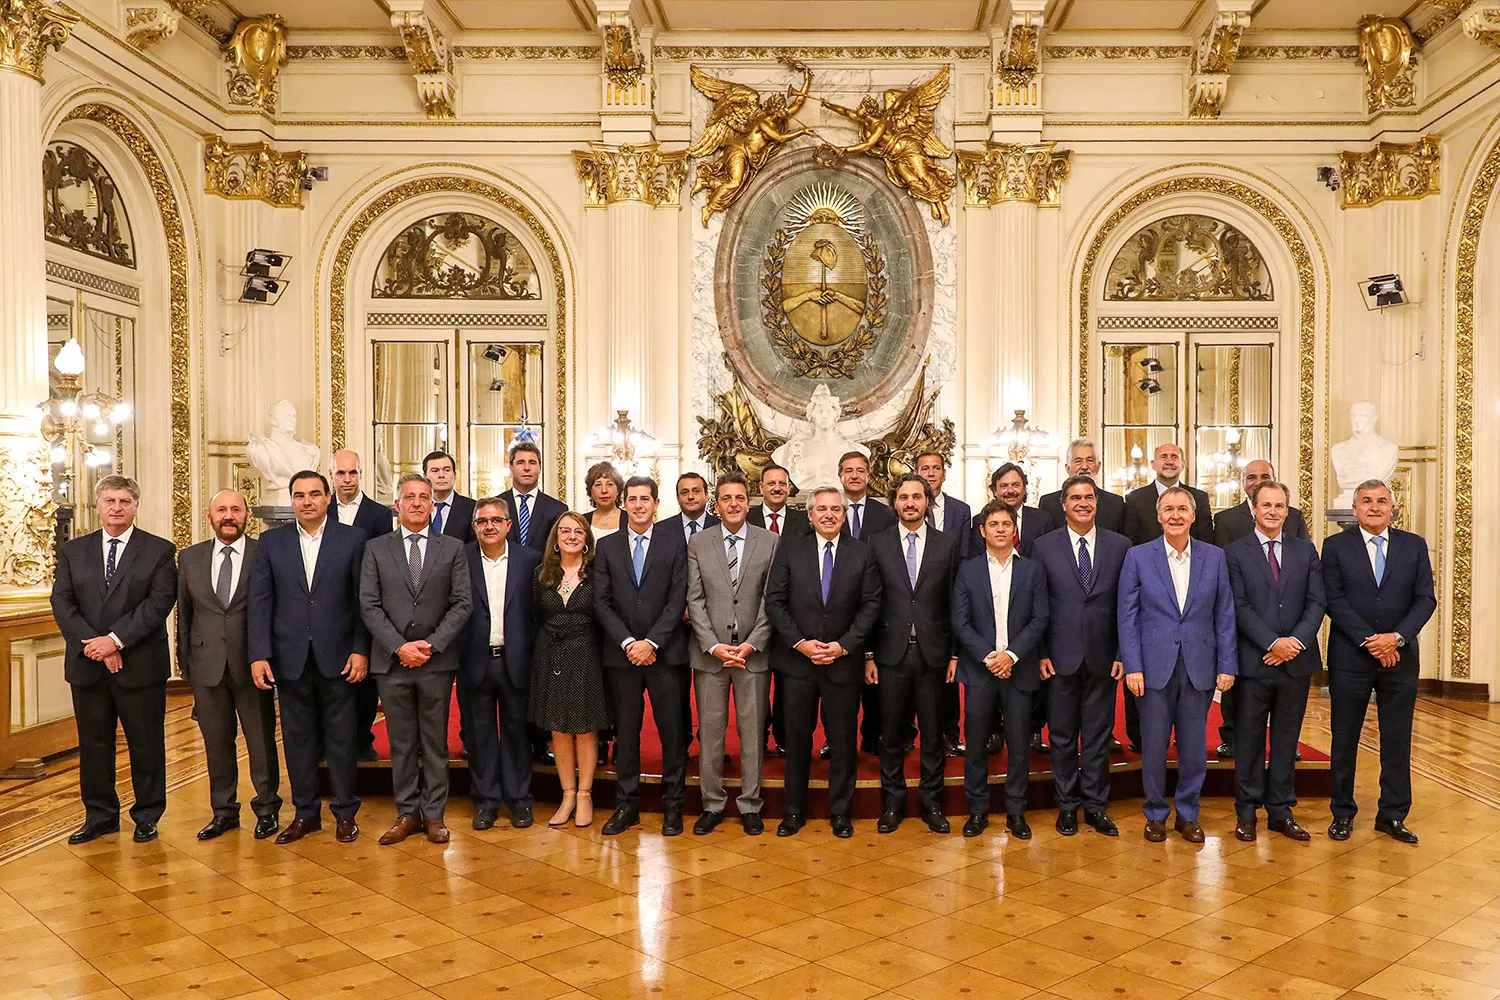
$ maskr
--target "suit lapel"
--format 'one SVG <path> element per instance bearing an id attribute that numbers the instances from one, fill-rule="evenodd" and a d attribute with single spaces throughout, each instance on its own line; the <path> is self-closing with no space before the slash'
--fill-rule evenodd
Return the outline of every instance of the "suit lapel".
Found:
<path id="1" fill-rule="evenodd" d="M 89 578 L 97 588 L 102 599 L 105 592 L 105 585 L 104 578 L 105 562 L 102 550 L 103 542 L 103 534 L 101 530 L 86 536 L 88 543 L 85 548 L 85 559 Z"/>
<path id="2" fill-rule="evenodd" d="M 1175 582 L 1174 583 L 1168 557 L 1165 551 L 1164 544 L 1159 538 L 1152 542 L 1151 561 L 1156 568 L 1159 576 L 1166 588 L 1174 608 L 1177 607 Z M 1179 609 L 1179 617 L 1183 612 Z M 1191 596 L 1191 586 L 1188 594 Z"/>
<path id="3" fill-rule="evenodd" d="M 316 588 L 323 576 L 330 557 L 330 544 L 334 533 L 330 531 L 332 518 L 328 518 L 322 528 L 322 536 L 320 541 L 311 584 L 308 588 L 309 593 L 315 592 Z M 299 563 L 300 561 L 300 545 L 299 547 Z M 305 572 L 301 578 L 305 579 Z"/>
<path id="4" fill-rule="evenodd" d="M 469 562 L 472 581 L 477 581 L 471 589 L 474 590 L 472 597 L 475 604 L 484 608 L 487 612 L 491 611 L 482 555 L 477 548 L 467 554 Z M 514 575 L 509 571 L 512 560 L 508 560 L 504 599 L 509 599 Z M 507 553 L 510 553 L 511 540 L 507 540 Z"/>

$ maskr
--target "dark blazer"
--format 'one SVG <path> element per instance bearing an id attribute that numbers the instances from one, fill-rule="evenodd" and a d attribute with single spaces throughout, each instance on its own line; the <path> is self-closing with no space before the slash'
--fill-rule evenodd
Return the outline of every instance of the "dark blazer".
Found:
<path id="1" fill-rule="evenodd" d="M 444 517 L 441 534 L 458 540 L 461 544 L 466 545 L 474 540 L 474 536 L 472 523 L 475 509 L 475 499 L 460 494 L 455 490 L 447 500 L 448 506 Z M 436 500 L 433 507 L 436 509 Z"/>
<path id="2" fill-rule="evenodd" d="M 722 519 L 706 509 L 701 516 L 700 532 L 720 524 Z M 673 524 L 686 542 L 688 538 L 686 534 L 688 520 L 685 515 L 679 512 L 675 517 L 665 522 Z"/>
<path id="3" fill-rule="evenodd" d="M 398 530 L 368 541 L 362 563 L 360 597 L 362 617 L 371 637 L 370 673 L 381 674 L 401 668 L 394 652 L 408 640 L 426 640 L 432 648 L 432 655 L 420 669 L 430 672 L 458 670 L 461 641 L 472 607 L 469 569 L 464 546 L 451 536 L 431 534 L 422 546 L 421 578 L 414 588 L 408 571 L 408 553 L 403 531 Z"/>
<path id="4" fill-rule="evenodd" d="M 394 526 L 394 511 L 389 507 L 378 503 L 368 496 L 362 493 L 362 501 L 357 511 L 352 527 L 360 528 L 371 538 L 390 533 Z M 469 516 L 472 521 L 472 508 Z M 331 513 L 336 513 L 331 507 Z"/>
<path id="5" fill-rule="evenodd" d="M 1159 522 L 1156 508 L 1158 495 L 1154 481 L 1131 492 L 1125 498 L 1124 533 L 1135 545 L 1162 537 L 1163 532 Z M 1191 537 L 1196 540 L 1210 543 L 1214 541 L 1213 518 L 1209 499 L 1205 491 L 1180 483 L 1193 494 L 1196 503 L 1194 524 L 1190 530 Z"/>
<path id="6" fill-rule="evenodd" d="M 874 535 L 896 524 L 898 518 L 888 505 L 867 493 L 862 509 L 860 540 L 868 542 Z M 852 537 L 852 527 L 848 515 L 849 503 L 845 497 L 846 518 L 842 531 L 847 536 Z"/>
<path id="7" fill-rule="evenodd" d="M 104 580 L 103 531 L 95 531 L 65 543 L 58 554 L 51 599 L 53 615 L 66 642 L 64 680 L 73 685 L 92 685 L 106 678 L 107 667 L 83 654 L 86 640 L 113 632 L 121 641 L 122 670 L 112 676 L 122 687 L 142 687 L 168 680 L 171 673 L 170 650 L 165 622 L 177 598 L 176 549 L 170 541 L 135 527 L 107 587 Z"/>
<path id="8" fill-rule="evenodd" d="M 207 687 L 218 685 L 227 674 L 232 682 L 241 686 L 253 683 L 246 651 L 247 609 L 251 581 L 259 550 L 259 541 L 247 537 L 238 581 L 227 608 L 220 604 L 215 588 L 218 560 L 216 555 L 223 545 L 215 538 L 189 546 L 179 554 L 176 627 L 177 659 L 182 679 L 189 684 Z"/>
<path id="9" fill-rule="evenodd" d="M 1108 676 L 1119 655 L 1117 611 L 1119 576 L 1131 544 L 1123 535 L 1097 527 L 1090 557 L 1094 570 L 1093 586 L 1086 591 L 1079 579 L 1071 535 L 1065 530 L 1058 529 L 1039 539 L 1033 549 L 1033 561 L 1042 567 L 1047 581 L 1049 624 L 1041 655 L 1051 660 L 1058 675 L 1073 676 L 1082 667 L 1089 675 Z"/>
<path id="10" fill-rule="evenodd" d="M 1125 498 L 1115 493 L 1105 490 L 1096 484 L 1096 511 L 1095 520 L 1098 527 L 1104 530 L 1115 533 L 1124 533 L 1125 508 Z M 1062 491 L 1058 490 L 1042 496 L 1038 504 L 1038 508 L 1049 515 L 1057 526 L 1061 527 L 1066 524 L 1066 515 L 1062 507 Z"/>
<path id="11" fill-rule="evenodd" d="M 343 525 L 330 513 L 325 524 L 311 588 L 307 585 L 299 541 L 297 522 L 267 530 L 260 538 L 260 549 L 250 586 L 247 642 L 250 661 L 270 660 L 276 680 L 299 680 L 311 653 L 324 677 L 339 677 L 350 654 L 369 655 L 370 639 L 360 613 L 359 589 L 363 554 L 367 538 L 358 528 Z"/>
<path id="12" fill-rule="evenodd" d="M 957 559 L 960 563 L 974 553 L 973 544 L 974 537 L 971 528 L 973 513 L 968 504 L 958 498 L 943 493 L 943 523 L 937 527 L 954 540 L 956 547 Z"/>
<path id="13" fill-rule="evenodd" d="M 685 621 L 687 598 L 687 548 L 680 520 L 673 518 L 653 524 L 639 586 L 634 577 L 629 524 L 598 542 L 593 566 L 596 612 L 604 635 L 603 662 L 608 667 L 633 668 L 621 645 L 626 639 L 649 640 L 657 647 L 657 664 L 680 665 L 688 664 L 688 628 Z"/>
<path id="14" fill-rule="evenodd" d="M 871 646 L 877 665 L 895 667 L 905 657 L 914 626 L 921 660 L 929 669 L 944 669 L 953 654 L 951 627 L 951 597 L 953 581 L 959 561 L 955 538 L 941 531 L 927 529 L 915 588 L 911 587 L 906 562 L 905 530 L 899 523 L 873 536 L 869 542 L 881 580 L 882 608 Z"/>
<path id="15" fill-rule="evenodd" d="M 1015 548 L 1017 554 L 1025 558 L 1031 558 L 1037 540 L 1061 526 L 1063 522 L 1054 521 L 1050 515 L 1036 507 L 1022 506 L 1021 511 L 1021 521 L 1022 535 Z M 987 547 L 980 528 L 979 515 L 975 514 L 972 520 L 972 526 L 970 548 L 975 555 L 985 554 Z"/>
<path id="16" fill-rule="evenodd" d="M 779 535 L 784 537 L 794 534 L 811 530 L 811 525 L 806 511 L 786 505 L 781 512 Z M 748 523 L 770 530 L 763 505 L 750 507 L 747 516 Z"/>
<path id="17" fill-rule="evenodd" d="M 821 591 L 821 549 L 824 540 L 814 530 L 781 541 L 768 577 L 765 607 L 773 628 L 771 669 L 800 679 L 812 676 L 815 671 L 826 671 L 829 680 L 840 683 L 860 682 L 863 675 L 863 656 L 882 608 L 880 578 L 870 546 L 843 533 L 837 543 L 828 603 L 823 603 Z M 840 643 L 848 654 L 825 666 L 816 665 L 793 647 L 803 639 Z"/>
<path id="18" fill-rule="evenodd" d="M 994 604 L 987 553 L 974 556 L 964 562 L 957 571 L 952 607 L 952 624 L 957 647 L 958 663 L 956 679 L 966 684 L 986 684 L 994 677 L 984 665 L 984 657 L 996 649 Z M 1023 692 L 1040 690 L 1040 651 L 1048 625 L 1049 613 L 1045 576 L 1039 564 L 1021 557 L 1013 557 L 1007 620 L 1007 649 L 1019 658 L 1011 670 L 1010 683 Z"/>
<path id="19" fill-rule="evenodd" d="M 1406 640 L 1395 669 L 1415 675 L 1420 671 L 1418 635 L 1436 609 L 1432 570 L 1424 537 L 1390 527 L 1385 572 L 1381 583 L 1376 584 L 1361 529 L 1356 525 L 1325 539 L 1322 557 L 1323 575 L 1331 627 L 1328 643 L 1328 669 L 1379 670 L 1378 661 L 1360 645 L 1370 635 L 1396 631 Z"/>
<path id="20" fill-rule="evenodd" d="M 538 553 L 544 552 L 548 536 L 559 517 L 569 509 L 561 500 L 538 490 L 534 503 L 531 507 L 527 539 L 523 544 Z M 512 521 L 509 537 L 511 541 L 520 541 L 518 511 L 514 489 L 509 489 L 499 495 L 507 503 Z M 622 531 L 625 519 L 622 509 Z"/>
<path id="21" fill-rule="evenodd" d="M 1279 548 L 1280 583 L 1273 578 L 1265 549 L 1253 533 L 1228 546 L 1225 553 L 1237 615 L 1239 675 L 1250 679 L 1269 678 L 1281 671 L 1297 677 L 1310 676 L 1323 668 L 1317 639 L 1326 607 L 1321 564 L 1315 545 L 1305 539 L 1293 538 L 1283 531 Z M 1286 635 L 1301 642 L 1304 651 L 1290 661 L 1275 667 L 1265 664 L 1262 658 L 1276 640 Z"/>
<path id="22" fill-rule="evenodd" d="M 1184 662 L 1190 682 L 1199 691 L 1213 691 L 1217 674 L 1237 675 L 1235 606 L 1223 551 L 1209 543 L 1191 542 L 1189 588 L 1184 609 L 1179 611 L 1164 541 L 1156 540 L 1133 547 L 1127 554 L 1121 571 L 1118 613 L 1121 658 L 1126 674 L 1143 672 L 1146 687 L 1157 691 L 1166 686 L 1180 657 Z"/>
<path id="23" fill-rule="evenodd" d="M 1213 543 L 1227 550 L 1228 546 L 1253 533 L 1255 525 L 1254 518 L 1247 501 L 1218 512 L 1213 519 L 1214 530 Z M 1297 507 L 1289 507 L 1283 528 L 1283 535 L 1288 538 L 1310 540 L 1310 535 L 1302 512 Z"/>
<path id="24" fill-rule="evenodd" d="M 532 583 L 542 558 L 528 547 L 508 542 L 504 608 L 500 609 L 504 620 L 504 664 L 507 677 L 515 688 L 526 691 L 529 687 L 534 636 Z M 472 608 L 461 653 L 461 680 L 476 685 L 483 682 L 489 662 L 489 636 L 494 610 L 490 605 L 479 544 L 475 542 L 465 547 L 472 599 Z"/>

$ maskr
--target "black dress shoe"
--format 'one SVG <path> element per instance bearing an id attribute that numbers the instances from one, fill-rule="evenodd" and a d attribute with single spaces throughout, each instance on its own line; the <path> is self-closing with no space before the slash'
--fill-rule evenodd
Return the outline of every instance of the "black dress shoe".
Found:
<path id="1" fill-rule="evenodd" d="M 494 808 L 483 808 L 476 811 L 472 823 L 472 828 L 477 831 L 482 831 L 492 829 L 497 821 L 498 817 L 498 810 Z"/>
<path id="2" fill-rule="evenodd" d="M 1248 843 L 1256 841 L 1257 837 L 1257 821 L 1253 818 L 1245 820 L 1238 820 L 1234 830 L 1234 835 L 1237 840 Z"/>
<path id="3" fill-rule="evenodd" d="M 767 756 L 773 756 L 780 759 L 784 759 L 786 756 L 786 750 L 779 745 L 775 745 L 767 750 Z"/>
<path id="4" fill-rule="evenodd" d="M 1385 834 L 1402 843 L 1413 845 L 1418 844 L 1419 840 L 1418 836 L 1406 827 L 1401 820 L 1385 821 L 1377 819 L 1374 825 L 1376 832 Z"/>
<path id="5" fill-rule="evenodd" d="M 966 746 L 962 741 L 945 742 L 945 754 L 949 757 L 956 757 L 960 758 L 964 756 L 966 752 Z"/>
<path id="6" fill-rule="evenodd" d="M 764 824 L 761 817 L 758 813 L 745 813 L 740 818 L 741 825 L 745 834 L 751 836 L 761 836 L 764 832 Z"/>
<path id="7" fill-rule="evenodd" d="M 1133 739 L 1129 741 L 1127 748 L 1130 753 L 1140 754 L 1141 750 L 1141 746 L 1137 740 Z"/>
<path id="8" fill-rule="evenodd" d="M 982 835 L 988 825 L 988 815 L 981 813 L 972 813 L 968 817 L 961 832 L 965 838 L 973 838 Z"/>
<path id="9" fill-rule="evenodd" d="M 531 805 L 519 805 L 511 807 L 511 827 L 518 829 L 530 828 L 534 822 L 533 811 Z"/>
<path id="10" fill-rule="evenodd" d="M 217 838 L 229 831 L 240 828 L 240 820 L 236 817 L 214 817 L 211 822 L 197 833 L 197 840 L 205 841 Z"/>
<path id="11" fill-rule="evenodd" d="M 948 834 L 952 830 L 949 822 L 940 809 L 934 808 L 924 812 L 923 818 L 930 831 L 939 834 Z"/>
<path id="12" fill-rule="evenodd" d="M 682 834 L 684 825 L 681 808 L 667 808 L 664 813 L 661 832 L 663 836 L 670 837 Z"/>
<path id="13" fill-rule="evenodd" d="M 844 839 L 852 838 L 854 831 L 852 820 L 846 816 L 834 816 L 831 821 L 832 832 L 837 837 Z"/>
<path id="14" fill-rule="evenodd" d="M 119 824 L 115 823 L 92 824 L 86 823 L 70 836 L 67 842 L 71 845 L 78 845 L 90 842 L 103 836 L 119 832 Z"/>
<path id="15" fill-rule="evenodd" d="M 254 839 L 259 840 L 264 840 L 276 835 L 280 828 L 279 818 L 272 815 L 258 817 L 254 832 Z"/>
<path id="16" fill-rule="evenodd" d="M 1102 836 L 1119 837 L 1119 831 L 1116 825 L 1104 811 L 1096 811 L 1084 810 L 1084 821 Z"/>
<path id="17" fill-rule="evenodd" d="M 1346 818 L 1334 817 L 1328 829 L 1328 836 L 1334 841 L 1348 841 L 1352 833 L 1352 818 Z"/>
<path id="18" fill-rule="evenodd" d="M 820 760 L 829 760 L 831 756 L 831 751 L 829 745 L 825 743 L 820 749 L 818 755 Z"/>
<path id="19" fill-rule="evenodd" d="M 777 837 L 788 837 L 796 835 L 806 823 L 801 813 L 788 813 L 780 822 L 777 828 Z"/>
<path id="20" fill-rule="evenodd" d="M 895 832 L 899 827 L 903 818 L 902 813 L 894 808 L 887 808 L 880 817 L 877 824 L 877 832 L 881 834 L 887 834 Z"/>
<path id="21" fill-rule="evenodd" d="M 147 843 L 157 839 L 158 833 L 156 822 L 148 822 L 137 823 L 132 839 L 136 843 Z"/>
<path id="22" fill-rule="evenodd" d="M 1056 823 L 1057 832 L 1064 836 L 1075 836 L 1078 832 L 1078 809 L 1067 809 L 1059 811 Z"/>
<path id="23" fill-rule="evenodd" d="M 707 835 L 715 829 L 723 819 L 723 812 L 705 811 L 696 821 L 693 828 L 693 834 L 700 836 Z"/>
<path id="24" fill-rule="evenodd" d="M 992 733 L 988 739 L 986 745 L 986 751 L 987 755 L 995 755 L 1001 753 L 1005 748 L 1004 737 L 1002 733 Z"/>
<path id="25" fill-rule="evenodd" d="M 1033 753 L 1046 753 L 1050 752 L 1050 746 L 1043 739 L 1041 733 L 1036 733 L 1032 735 L 1030 747 Z"/>
<path id="26" fill-rule="evenodd" d="M 1006 826 L 1010 834 L 1022 840 L 1029 840 L 1032 836 L 1032 831 L 1024 816 L 1007 815 Z"/>
<path id="27" fill-rule="evenodd" d="M 1109 740 L 1109 751 L 1112 753 L 1123 753 L 1125 748 L 1123 744 L 1116 738 L 1111 736 Z"/>
<path id="28" fill-rule="evenodd" d="M 1215 751 L 1216 757 L 1220 759 L 1227 759 L 1235 757 L 1235 744 L 1226 741 L 1219 744 Z"/>
<path id="29" fill-rule="evenodd" d="M 276 845 L 286 845 L 299 840 L 311 833 L 321 829 L 321 818 L 306 819 L 297 816 L 275 840 Z"/>
<path id="30" fill-rule="evenodd" d="M 1294 840 L 1299 841 L 1309 841 L 1311 837 L 1310 833 L 1300 826 L 1294 818 L 1288 817 L 1284 819 L 1273 819 L 1268 822 L 1268 829 Z"/>
<path id="31" fill-rule="evenodd" d="M 380 759 L 374 746 L 370 745 L 361 748 L 358 753 L 358 760 L 361 762 L 376 762 Z"/>
<path id="32" fill-rule="evenodd" d="M 617 807 L 602 828 L 602 833 L 607 836 L 617 835 L 632 827 L 639 825 L 640 821 L 638 809 L 630 806 L 622 805 Z"/>
<path id="33" fill-rule="evenodd" d="M 555 766 L 556 762 L 554 754 L 545 746 L 534 747 L 532 758 L 534 763 L 540 764 L 546 766 Z M 607 746 L 604 754 L 601 758 L 601 762 L 607 761 Z"/>

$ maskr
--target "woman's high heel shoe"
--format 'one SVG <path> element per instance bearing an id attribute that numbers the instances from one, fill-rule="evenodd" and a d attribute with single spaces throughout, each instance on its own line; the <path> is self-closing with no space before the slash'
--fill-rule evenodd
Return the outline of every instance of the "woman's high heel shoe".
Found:
<path id="1" fill-rule="evenodd" d="M 564 827 L 573 814 L 577 801 L 576 793 L 571 791 L 565 791 L 561 802 L 556 812 L 548 821 L 548 827 L 556 829 Z"/>
<path id="2" fill-rule="evenodd" d="M 591 827 L 593 819 L 593 811 L 591 791 L 581 790 L 576 793 L 576 801 L 577 809 L 575 822 L 579 828 Z"/>

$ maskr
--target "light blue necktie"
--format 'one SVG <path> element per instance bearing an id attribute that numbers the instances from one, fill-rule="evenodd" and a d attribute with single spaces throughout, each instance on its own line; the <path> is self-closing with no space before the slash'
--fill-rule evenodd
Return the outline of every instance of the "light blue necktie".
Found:
<path id="1" fill-rule="evenodd" d="M 917 577 L 918 570 L 916 546 L 918 535 L 914 532 L 908 532 L 907 547 L 905 556 L 910 586 L 914 589 Z"/>
<path id="2" fill-rule="evenodd" d="M 644 544 L 647 536 L 637 535 L 635 539 L 632 560 L 635 582 L 639 585 L 642 579 L 645 555 Z"/>
<path id="3" fill-rule="evenodd" d="M 521 494 L 520 499 L 520 508 L 518 516 L 519 539 L 522 545 L 527 545 L 531 515 L 529 509 L 529 494 Z"/>
<path id="4" fill-rule="evenodd" d="M 821 582 L 821 591 L 822 601 L 826 605 L 831 587 L 834 561 L 833 542 L 828 540 L 825 544 L 825 551 L 822 565 Z"/>
<path id="5" fill-rule="evenodd" d="M 449 502 L 437 502 L 434 516 L 431 523 L 433 534 L 441 534 L 443 529 L 445 509 Z"/>
<path id="6" fill-rule="evenodd" d="M 1386 541 L 1383 536 L 1375 536 L 1371 541 L 1376 547 L 1376 552 L 1374 568 L 1374 574 L 1377 584 L 1382 583 L 1386 565 L 1385 545 Z"/>

